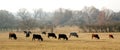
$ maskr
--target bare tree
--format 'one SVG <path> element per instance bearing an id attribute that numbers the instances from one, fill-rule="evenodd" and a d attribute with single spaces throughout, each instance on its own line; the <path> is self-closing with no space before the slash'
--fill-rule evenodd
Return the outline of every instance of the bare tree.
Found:
<path id="1" fill-rule="evenodd" d="M 14 15 L 11 13 L 5 10 L 0 10 L 0 29 L 2 30 L 15 29 L 16 26 L 15 21 L 16 21 Z"/>
<path id="2" fill-rule="evenodd" d="M 33 15 L 34 19 L 35 18 L 37 26 L 41 31 L 46 27 L 46 18 L 44 18 L 48 16 L 46 16 L 47 14 L 41 9 L 35 9 Z"/>
<path id="3" fill-rule="evenodd" d="M 28 29 L 26 30 L 31 29 L 32 29 L 36 27 L 36 23 L 35 19 L 32 18 L 30 13 L 25 9 L 23 8 L 24 9 L 19 9 L 18 13 L 17 13 L 20 18 L 21 16 L 20 27 L 22 29 L 26 29 L 24 30 Z"/>

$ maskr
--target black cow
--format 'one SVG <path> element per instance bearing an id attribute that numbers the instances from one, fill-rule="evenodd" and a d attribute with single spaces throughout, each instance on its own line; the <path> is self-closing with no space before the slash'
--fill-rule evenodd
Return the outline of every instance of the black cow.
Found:
<path id="1" fill-rule="evenodd" d="M 24 32 L 26 35 L 26 37 L 29 37 L 31 33 L 31 31 L 24 31 Z"/>
<path id="2" fill-rule="evenodd" d="M 71 32 L 69 36 L 69 37 L 74 36 L 78 38 L 78 34 L 75 32 Z"/>
<path id="3" fill-rule="evenodd" d="M 68 37 L 64 34 L 59 34 L 58 37 L 59 35 L 58 40 L 62 38 L 65 40 L 68 40 Z"/>
<path id="4" fill-rule="evenodd" d="M 38 39 L 39 40 L 43 41 L 43 39 L 41 35 L 37 34 L 33 34 L 33 36 L 32 40 Z"/>
<path id="5" fill-rule="evenodd" d="M 46 32 L 42 32 L 42 34 L 46 35 Z"/>
<path id="6" fill-rule="evenodd" d="M 111 34 L 109 34 L 109 38 L 115 39 L 113 38 L 115 37 Z"/>
<path id="7" fill-rule="evenodd" d="M 93 37 L 99 39 L 100 39 L 99 35 L 97 34 L 92 34 L 92 40 L 93 38 Z"/>
<path id="8" fill-rule="evenodd" d="M 58 37 L 54 34 L 56 33 L 48 33 L 48 38 L 51 37 L 57 38 Z"/>
<path id="9" fill-rule="evenodd" d="M 16 40 L 17 38 L 16 34 L 14 33 L 9 33 L 9 39 L 13 39 L 12 38 Z"/>

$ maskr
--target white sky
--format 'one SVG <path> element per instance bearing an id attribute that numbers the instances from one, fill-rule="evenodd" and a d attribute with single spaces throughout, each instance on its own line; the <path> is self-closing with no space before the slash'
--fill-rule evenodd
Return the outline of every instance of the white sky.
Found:
<path id="1" fill-rule="evenodd" d="M 62 8 L 76 10 L 80 10 L 84 8 L 86 6 L 94 6 L 99 9 L 102 9 L 103 7 L 114 10 L 115 11 L 119 11 L 120 9 L 120 0 L 0 0 L 0 9 L 4 9 L 10 11 L 11 12 L 15 12 L 19 10 L 17 9 L 24 8 L 25 8 L 31 11 L 31 10 L 41 8 L 45 11 L 49 11 L 50 12 L 55 10 L 59 8 Z"/>

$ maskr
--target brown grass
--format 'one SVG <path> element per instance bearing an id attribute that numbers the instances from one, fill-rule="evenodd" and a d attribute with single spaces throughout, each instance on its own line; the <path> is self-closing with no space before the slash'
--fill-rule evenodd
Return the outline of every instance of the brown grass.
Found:
<path id="1" fill-rule="evenodd" d="M 35 40 L 37 41 L 32 41 L 32 35 L 30 38 L 26 38 L 24 34 L 22 33 L 16 33 L 18 37 L 18 39 L 16 40 L 12 40 L 8 39 L 8 33 L 0 33 L 0 50 L 120 50 L 120 39 L 119 41 L 120 37 L 120 34 L 119 33 L 115 33 L 115 35 L 114 33 L 115 39 L 110 39 L 108 38 L 108 34 L 99 34 L 101 38 L 100 40 L 95 39 L 91 39 L 91 34 L 89 33 L 79 33 L 79 36 L 81 37 L 77 38 L 73 37 L 69 38 L 69 39 L 68 41 L 55 39 L 53 38 L 48 39 L 47 36 L 43 35 L 41 36 L 45 39 L 44 40 L 43 42 L 39 41 Z"/>
<path id="2" fill-rule="evenodd" d="M 120 50 L 120 35 L 119 33 L 115 33 L 113 34 L 115 38 L 116 39 L 110 39 L 108 38 L 108 34 L 112 34 L 110 33 L 100 33 L 99 35 L 101 39 L 99 40 L 95 39 L 91 39 L 91 33 L 77 33 L 79 34 L 79 38 L 73 37 L 69 38 L 69 39 L 68 41 L 64 40 L 60 40 L 52 38 L 48 39 L 46 35 L 42 35 L 42 36 L 44 39 L 44 41 L 43 42 L 39 41 L 35 40 L 37 41 L 32 41 L 32 35 L 28 38 L 26 38 L 24 33 L 22 33 L 16 32 L 18 39 L 16 40 L 12 40 L 8 39 L 8 32 L 4 32 L 0 33 L 0 50 Z M 67 35 L 69 35 L 68 33 L 70 32 L 69 29 L 64 29 L 63 32 L 59 30 L 61 32 L 56 31 L 58 36 L 58 33 L 62 32 L 63 33 L 65 32 Z M 64 30 L 68 30 L 69 31 L 64 32 L 66 31 Z"/>

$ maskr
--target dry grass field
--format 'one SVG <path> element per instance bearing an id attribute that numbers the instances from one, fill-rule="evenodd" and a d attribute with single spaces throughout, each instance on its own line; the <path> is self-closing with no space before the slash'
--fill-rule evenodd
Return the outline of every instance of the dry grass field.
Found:
<path id="1" fill-rule="evenodd" d="M 68 39 L 70 40 L 65 41 L 67 40 L 60 40 L 52 38 L 48 39 L 50 38 L 47 38 L 47 35 L 42 35 L 42 36 L 44 40 L 45 41 L 40 42 L 42 41 L 36 41 L 38 40 L 32 41 L 32 35 L 28 38 L 26 38 L 24 33 L 22 32 L 15 32 L 18 38 L 17 40 L 12 40 L 8 39 L 8 32 L 0 32 L 0 50 L 120 50 L 120 33 L 98 33 L 98 34 L 100 37 L 99 41 L 98 39 L 91 39 L 91 33 L 78 33 L 79 37 L 80 38 L 72 37 Z M 108 38 L 108 34 L 113 34 L 115 38 L 116 39 L 110 39 Z M 68 36 L 69 34 L 64 31 L 67 35 Z M 55 34 L 58 35 L 58 34 L 59 33 Z M 66 30 L 68 30 L 67 28 Z"/>
<path id="2" fill-rule="evenodd" d="M 42 41 L 39 41 L 35 40 L 37 41 L 32 41 L 32 36 L 28 38 L 27 39 L 23 33 L 16 33 L 18 38 L 17 40 L 12 40 L 8 39 L 8 32 L 5 33 L 0 33 L 0 50 L 120 50 L 120 35 L 119 33 L 115 33 L 113 34 L 115 37 L 115 39 L 109 39 L 108 36 L 109 33 L 104 34 L 102 33 L 99 34 L 99 35 L 101 39 L 99 40 L 95 39 L 91 39 L 91 34 L 89 33 L 79 33 L 79 38 L 71 37 L 71 39 L 70 37 L 68 41 L 64 40 L 60 40 L 52 38 L 48 39 L 46 35 L 42 35 L 42 36 L 44 39 L 44 41 L 40 42 Z"/>

